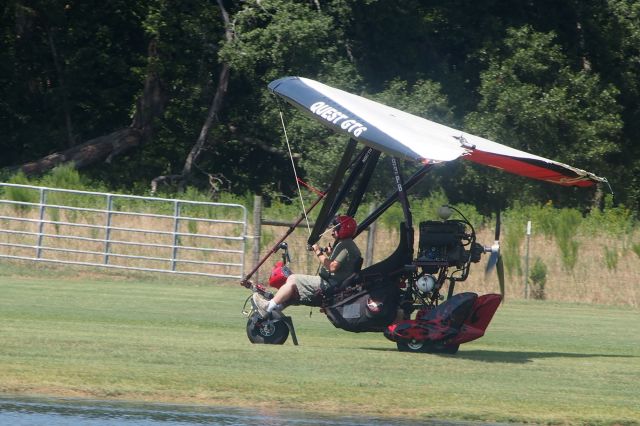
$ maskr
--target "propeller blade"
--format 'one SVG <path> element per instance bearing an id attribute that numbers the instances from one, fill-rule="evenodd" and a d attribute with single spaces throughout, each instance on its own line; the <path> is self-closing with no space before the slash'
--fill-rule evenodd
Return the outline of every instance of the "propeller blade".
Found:
<path id="1" fill-rule="evenodd" d="M 501 224 L 501 219 L 500 210 L 498 209 L 496 213 L 496 219 L 495 236 L 494 240 L 497 242 L 499 241 Z"/>
<path id="2" fill-rule="evenodd" d="M 504 302 L 505 298 L 505 287 L 504 266 L 502 256 L 499 255 L 497 260 L 496 267 L 496 271 L 498 276 L 500 291 L 502 298 L 502 302 Z"/>
<path id="3" fill-rule="evenodd" d="M 485 271 L 485 277 L 489 275 L 493 270 L 497 263 L 499 258 L 499 253 L 497 252 L 491 252 L 490 256 L 487 263 Z"/>

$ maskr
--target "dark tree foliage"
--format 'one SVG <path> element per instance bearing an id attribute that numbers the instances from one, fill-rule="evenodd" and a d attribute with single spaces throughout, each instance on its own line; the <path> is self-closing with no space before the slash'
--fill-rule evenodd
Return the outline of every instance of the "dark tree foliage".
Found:
<path id="1" fill-rule="evenodd" d="M 116 189 L 147 191 L 154 177 L 189 174 L 187 183 L 205 188 L 214 180 L 228 192 L 294 195 L 296 186 L 281 124 L 282 113 L 298 173 L 315 186 L 324 187 L 346 141 L 275 100 L 265 87 L 271 80 L 288 75 L 305 76 L 506 144 L 583 168 L 610 178 L 617 200 L 638 213 L 640 206 L 640 145 L 634 142 L 640 131 L 640 3 L 627 0 L 543 0 L 534 2 L 437 0 L 262 0 L 108 1 L 7 0 L 0 8 L 0 165 L 9 171 L 53 153 L 66 152 L 120 132 L 141 131 L 140 141 L 82 163 L 83 173 Z M 591 208 L 602 192 L 559 188 L 456 161 L 438 168 L 426 184 L 415 190 L 416 196 L 443 189 L 450 201 L 472 203 L 485 212 L 516 201 Z M 227 85 L 212 121 L 211 106 L 227 69 Z M 380 195 L 390 172 L 384 168 L 371 189 Z M 200 153 L 187 168 L 187 157 L 205 130 Z M 158 99 L 150 115 L 148 97 L 150 81 Z M 224 24 L 222 12 L 227 12 L 229 25 Z"/>
<path id="2" fill-rule="evenodd" d="M 41 0 L 43 1 L 9 1 L 0 12 L 0 85 L 0 165 L 7 166 L 20 164 L 112 131 L 129 121 L 135 95 L 141 88 L 141 76 L 135 72 L 143 63 L 147 43 L 141 21 L 145 11 L 138 3 L 117 0 L 106 2 L 93 1 L 67 2 Z"/>

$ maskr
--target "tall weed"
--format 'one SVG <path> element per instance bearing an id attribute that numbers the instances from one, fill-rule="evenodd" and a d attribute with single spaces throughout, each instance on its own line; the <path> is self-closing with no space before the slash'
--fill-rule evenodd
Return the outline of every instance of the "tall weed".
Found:
<path id="1" fill-rule="evenodd" d="M 82 177 L 72 164 L 68 163 L 56 167 L 40 179 L 39 185 L 46 187 L 57 189 L 66 189 L 82 191 L 96 191 L 95 185 Z M 102 198 L 79 193 L 73 193 L 57 191 L 47 191 L 47 204 L 57 206 L 81 207 L 84 208 L 98 206 L 97 198 Z M 59 222 L 64 221 L 75 223 L 78 219 L 78 211 L 61 207 L 47 207 L 47 213 L 54 224 L 54 228 L 58 234 L 60 230 L 60 226 Z"/>
<path id="2" fill-rule="evenodd" d="M 606 195 L 603 210 L 596 209 L 592 210 L 582 223 L 582 229 L 590 235 L 606 235 L 621 241 L 624 249 L 628 248 L 631 243 L 631 239 L 636 222 L 631 211 L 623 205 L 613 206 L 613 196 Z"/>
<path id="3" fill-rule="evenodd" d="M 562 209 L 557 212 L 554 223 L 554 235 L 558 246 L 561 252 L 561 257 L 563 265 L 568 272 L 573 271 L 577 262 L 579 249 L 579 244 L 576 238 L 578 229 L 582 221 L 582 217 L 578 211 L 573 209 Z"/>
<path id="4" fill-rule="evenodd" d="M 604 248 L 604 259 L 608 270 L 613 271 L 617 269 L 619 257 L 617 248 L 610 248 L 606 246 Z"/>
<path id="5" fill-rule="evenodd" d="M 507 273 L 510 277 L 523 275 L 520 249 L 526 232 L 526 223 L 529 216 L 527 211 L 517 206 L 507 210 L 502 216 L 502 227 L 500 235 L 501 248 L 501 252 L 505 268 Z M 492 219 L 493 226 L 495 227 L 495 219 Z"/>
<path id="6" fill-rule="evenodd" d="M 529 220 L 531 220 L 536 233 L 544 235 L 548 238 L 555 237 L 556 220 L 558 209 L 556 209 L 550 201 L 541 206 L 537 205 L 521 206 L 518 208 L 527 212 Z"/>
<path id="7" fill-rule="evenodd" d="M 6 199 L 22 203 L 38 203 L 40 198 L 39 191 L 30 188 L 14 187 L 5 187 L 4 191 Z M 8 183 L 20 185 L 33 185 L 21 170 L 9 179 Z M 21 204 L 16 204 L 14 207 L 15 211 L 25 213 L 34 207 L 32 206 Z"/>

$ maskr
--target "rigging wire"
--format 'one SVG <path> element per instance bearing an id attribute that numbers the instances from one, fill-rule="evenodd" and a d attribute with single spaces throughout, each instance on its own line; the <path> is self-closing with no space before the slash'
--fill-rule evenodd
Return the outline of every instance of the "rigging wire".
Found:
<path id="1" fill-rule="evenodd" d="M 298 178 L 297 181 L 310 190 L 318 195 L 322 197 L 324 197 L 326 194 L 318 189 L 307 183 L 301 179 Z"/>
<path id="2" fill-rule="evenodd" d="M 307 226 L 308 234 L 311 235 L 311 230 L 307 213 L 303 198 L 301 189 L 300 184 L 300 180 L 298 176 L 288 136 L 283 115 L 282 109 L 278 102 L 280 116 L 284 134 L 286 143 L 292 166 L 295 178 L 296 178 L 296 184 L 305 220 Z"/>

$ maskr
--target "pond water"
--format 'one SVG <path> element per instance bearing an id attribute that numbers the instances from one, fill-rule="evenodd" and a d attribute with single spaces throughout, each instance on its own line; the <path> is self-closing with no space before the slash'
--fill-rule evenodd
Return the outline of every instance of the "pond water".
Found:
<path id="1" fill-rule="evenodd" d="M 200 406 L 192 406 L 153 404 L 116 403 L 96 401 L 15 397 L 0 397 L 0 425 L 51 426 L 73 425 L 106 426 L 186 426 L 201 425 L 224 426 L 325 426 L 333 425 L 340 426 L 378 426 L 389 425 L 408 426 L 418 424 L 404 421 L 393 421 L 359 417 L 350 417 L 308 416 L 303 413 L 281 413 L 262 410 L 257 412 L 232 408 Z M 418 423 L 422 425 L 468 426 L 475 424 L 467 422 L 431 421 Z"/>

